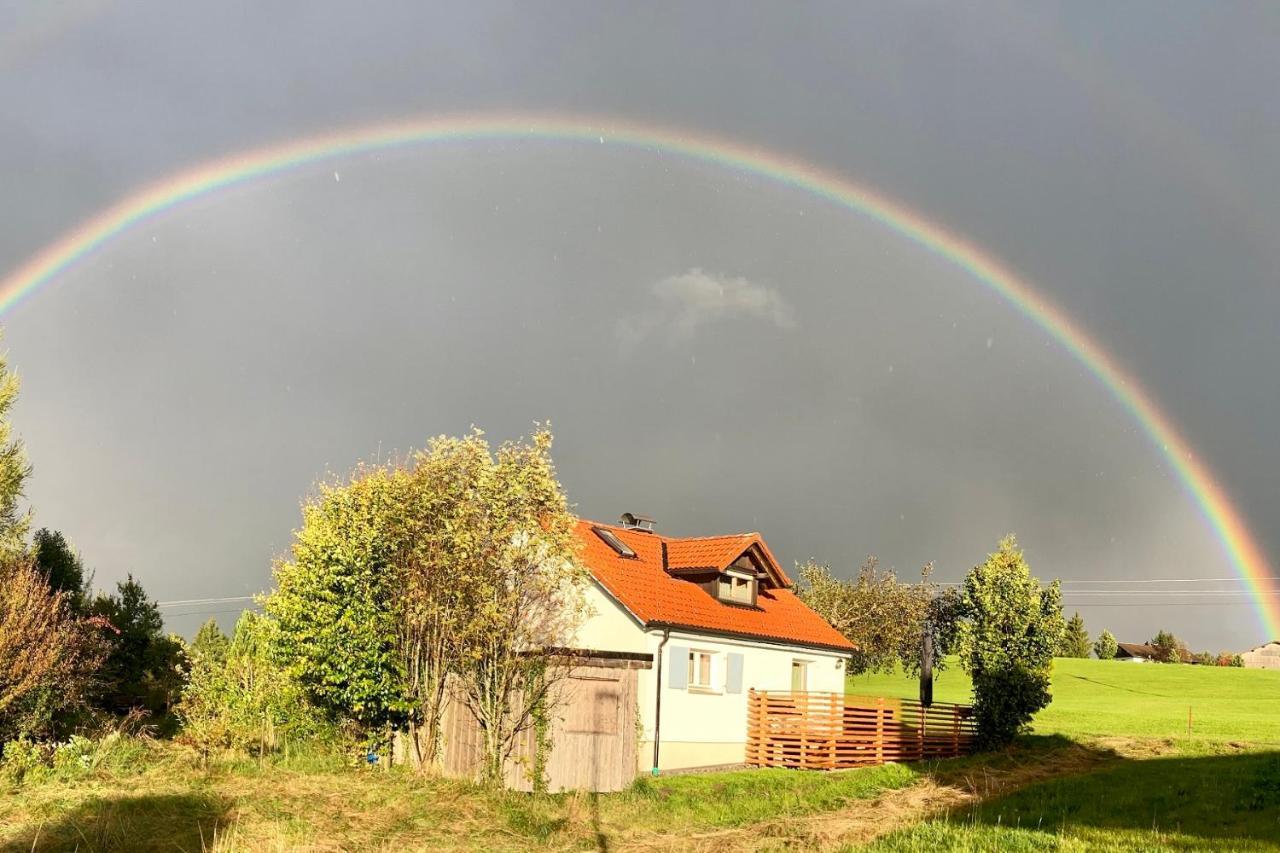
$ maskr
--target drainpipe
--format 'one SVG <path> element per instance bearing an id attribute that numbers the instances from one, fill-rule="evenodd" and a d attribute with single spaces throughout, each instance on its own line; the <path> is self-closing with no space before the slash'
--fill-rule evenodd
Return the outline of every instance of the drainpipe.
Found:
<path id="1" fill-rule="evenodd" d="M 669 639 L 670 629 L 665 629 L 663 638 L 657 649 L 654 730 L 654 742 L 651 775 L 655 777 L 659 776 L 660 728 L 660 722 L 662 687 L 662 681 L 663 651 Z"/>

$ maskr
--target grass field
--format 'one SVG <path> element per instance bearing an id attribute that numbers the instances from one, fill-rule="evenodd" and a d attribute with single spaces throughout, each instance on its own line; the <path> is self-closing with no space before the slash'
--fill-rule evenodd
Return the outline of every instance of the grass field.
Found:
<path id="1" fill-rule="evenodd" d="M 22 783 L 0 783 L 0 850 L 286 851 L 475 849 L 687 850 L 852 849 L 868 845 L 878 850 L 1280 850 L 1280 673 L 1071 660 L 1056 662 L 1054 704 L 1037 719 L 1036 732 L 1006 752 L 922 765 L 895 765 L 829 774 L 768 770 L 643 779 L 623 794 L 535 796 L 485 791 L 467 784 L 362 768 L 330 756 L 296 757 L 286 763 L 225 760 L 204 768 L 192 755 L 166 743 L 134 742 L 87 768 L 65 768 Z M 849 692 L 911 696 L 917 685 L 899 675 L 854 680 Z M 967 700 L 966 678 L 951 670 L 938 682 L 938 700 Z M 1193 708 L 1193 733 L 1186 735 L 1186 706 Z"/>
<path id="2" fill-rule="evenodd" d="M 1280 672 L 1237 668 L 1147 664 L 1085 659 L 1058 659 L 1054 661 L 1053 703 L 1036 717 L 1035 732 L 1042 734 L 1061 734 L 1073 737 L 1099 737 L 1186 738 L 1190 709 L 1193 739 L 1280 744 Z M 918 697 L 918 683 L 899 674 L 862 676 L 849 681 L 849 693 L 906 697 Z M 970 695 L 970 679 L 954 665 L 935 680 L 935 698 L 939 701 L 967 703 Z"/>

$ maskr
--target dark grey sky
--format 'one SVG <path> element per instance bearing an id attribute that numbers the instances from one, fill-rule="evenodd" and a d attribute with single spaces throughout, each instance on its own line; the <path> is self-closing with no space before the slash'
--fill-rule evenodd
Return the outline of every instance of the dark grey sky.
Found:
<path id="1" fill-rule="evenodd" d="M 786 562 L 815 555 L 850 573 L 868 552 L 911 575 L 927 559 L 955 581 L 1007 531 L 1017 532 L 1038 574 L 1073 579 L 1231 577 L 1228 561 L 1165 462 L 1122 409 L 1065 351 L 965 275 L 867 220 L 785 187 L 669 156 L 601 146 L 512 141 L 358 155 L 209 197 L 128 232 L 2 319 L 10 358 L 26 383 L 15 418 L 36 469 L 29 491 L 37 523 L 64 530 L 107 586 L 132 570 L 160 600 L 249 594 L 268 586 L 271 557 L 286 550 L 302 496 L 324 471 L 481 424 L 496 440 L 525 433 L 535 419 L 554 422 L 561 477 L 582 514 L 607 519 L 643 509 L 676 535 L 760 529 Z M 339 126 L 467 109 L 609 114 L 682 127 L 785 152 L 880 189 L 1005 260 L 1094 334 L 1161 402 L 1234 498 L 1274 560 L 1280 553 L 1280 290 L 1278 286 L 1280 13 L 1266 4 L 882 4 L 414 4 L 108 3 L 0 3 L 0 266 L 10 269 L 81 220 L 140 186 L 206 159 Z M 1185 598 L 1068 596 L 1090 625 L 1138 641 L 1166 626 L 1199 647 L 1243 647 L 1264 639 L 1248 605 L 1184 606 Z M 170 625 L 186 632 L 205 616 L 170 609 Z"/>

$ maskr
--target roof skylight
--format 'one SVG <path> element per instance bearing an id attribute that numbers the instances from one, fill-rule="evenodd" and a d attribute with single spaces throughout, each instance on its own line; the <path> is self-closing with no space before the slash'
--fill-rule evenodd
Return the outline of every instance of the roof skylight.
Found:
<path id="1" fill-rule="evenodd" d="M 593 527 L 593 532 L 599 537 L 622 557 L 632 559 L 637 557 L 636 552 L 619 539 L 613 532 L 601 527 Z"/>

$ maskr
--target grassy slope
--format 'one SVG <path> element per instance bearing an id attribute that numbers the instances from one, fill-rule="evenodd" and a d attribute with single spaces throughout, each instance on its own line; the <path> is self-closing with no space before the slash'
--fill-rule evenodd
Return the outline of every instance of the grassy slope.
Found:
<path id="1" fill-rule="evenodd" d="M 1280 744 L 1280 671 L 1270 671 L 1182 665 L 1135 664 L 1118 661 L 1057 659 L 1054 666 L 1053 703 L 1036 717 L 1034 728 L 1037 733 L 1085 737 L 1125 736 L 1163 738 L 1186 738 L 1188 709 L 1192 712 L 1193 739 L 1230 740 Z M 849 693 L 909 697 L 918 695 L 918 683 L 899 674 L 863 676 L 849 681 Z M 967 676 L 956 667 L 944 671 L 934 684 L 937 701 L 969 702 L 970 685 Z"/>
<path id="2" fill-rule="evenodd" d="M 1053 704 L 1035 719 L 1036 732 L 1070 737 L 1103 752 L 1117 745 L 1121 754 L 1094 772 L 1042 782 L 882 838 L 878 850 L 981 850 L 1280 849 L 1280 672 L 1062 659 L 1055 661 Z M 898 674 L 863 677 L 850 682 L 849 693 L 915 696 L 917 683 Z M 938 679 L 936 694 L 939 701 L 966 701 L 969 688 L 967 676 L 953 669 Z M 1187 738 L 1187 708 L 1192 708 L 1193 737 Z"/>

